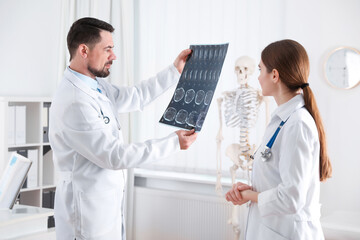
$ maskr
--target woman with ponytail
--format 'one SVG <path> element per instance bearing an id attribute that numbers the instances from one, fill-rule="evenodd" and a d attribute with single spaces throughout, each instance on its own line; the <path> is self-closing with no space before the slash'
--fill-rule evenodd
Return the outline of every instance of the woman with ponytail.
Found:
<path id="1" fill-rule="evenodd" d="M 324 181 L 331 176 L 332 168 L 327 152 L 325 132 L 313 93 L 308 82 L 309 72 L 309 60 L 305 48 L 294 40 L 282 40 L 270 44 L 262 52 L 259 65 L 260 71 L 259 80 L 264 96 L 273 96 L 278 106 L 272 115 L 272 119 L 266 129 L 262 143 L 254 155 L 252 178 L 252 187 L 242 183 L 234 184 L 233 188 L 226 194 L 226 199 L 237 205 L 241 205 L 250 201 L 250 205 L 246 229 L 243 231 L 246 240 L 280 239 L 313 240 L 320 240 L 324 238 L 320 222 L 320 206 L 319 202 L 320 188 L 320 181 Z"/>

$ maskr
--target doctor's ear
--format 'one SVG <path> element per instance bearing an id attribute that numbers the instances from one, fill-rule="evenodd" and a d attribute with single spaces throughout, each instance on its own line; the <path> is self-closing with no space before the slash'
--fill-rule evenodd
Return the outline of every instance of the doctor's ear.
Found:
<path id="1" fill-rule="evenodd" d="M 88 48 L 85 44 L 80 44 L 78 48 L 78 51 L 83 58 L 86 58 L 88 54 L 89 49 Z"/>
<path id="2" fill-rule="evenodd" d="M 272 79 L 273 83 L 278 83 L 280 79 L 279 78 L 279 73 L 277 69 L 273 69 L 271 73 L 272 75 Z"/>

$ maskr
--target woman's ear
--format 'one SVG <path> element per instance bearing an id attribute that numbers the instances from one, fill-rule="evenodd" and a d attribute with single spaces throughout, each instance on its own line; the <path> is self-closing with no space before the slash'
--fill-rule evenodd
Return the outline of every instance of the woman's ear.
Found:
<path id="1" fill-rule="evenodd" d="M 272 79 L 273 83 L 278 83 L 280 81 L 279 74 L 279 73 L 277 69 L 273 69 L 272 72 Z"/>

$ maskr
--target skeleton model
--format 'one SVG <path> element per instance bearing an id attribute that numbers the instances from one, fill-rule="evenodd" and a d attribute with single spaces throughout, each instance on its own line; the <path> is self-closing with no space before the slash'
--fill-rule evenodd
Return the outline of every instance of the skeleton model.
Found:
<path id="1" fill-rule="evenodd" d="M 223 92 L 221 97 L 217 99 L 219 112 L 220 128 L 216 139 L 217 143 L 217 177 L 216 190 L 219 195 L 222 195 L 221 176 L 221 167 L 222 163 L 221 156 L 221 145 L 223 140 L 222 129 L 222 104 L 224 107 L 224 117 L 226 126 L 233 128 L 240 128 L 240 138 L 238 143 L 234 143 L 227 147 L 226 151 L 226 155 L 234 164 L 230 169 L 230 171 L 233 185 L 235 182 L 237 168 L 240 168 L 247 172 L 248 180 L 250 183 L 250 171 L 252 167 L 252 160 L 250 157 L 253 153 L 255 149 L 255 145 L 251 146 L 249 142 L 249 129 L 255 125 L 257 118 L 259 107 L 263 101 L 263 97 L 260 91 L 249 86 L 248 81 L 249 76 L 253 74 L 255 67 L 254 61 L 250 57 L 244 56 L 237 59 L 235 66 L 235 72 L 237 76 L 238 88 L 232 91 Z M 239 218 L 239 206 L 233 206 L 232 217 L 228 222 L 233 225 L 233 229 L 235 233 L 235 239 L 239 239 L 240 233 Z"/>

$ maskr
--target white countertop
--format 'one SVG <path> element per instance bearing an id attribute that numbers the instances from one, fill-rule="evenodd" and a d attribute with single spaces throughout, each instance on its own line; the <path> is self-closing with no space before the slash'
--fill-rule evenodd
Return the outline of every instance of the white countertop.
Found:
<path id="1" fill-rule="evenodd" d="M 31 206 L 21 205 L 14 205 L 13 209 L 12 210 L 8 209 L 1 209 L 0 212 L 0 227 L 2 227 L 23 221 L 27 221 L 35 219 L 40 218 L 46 217 L 54 215 L 54 210 L 52 209 L 35 207 Z"/>

